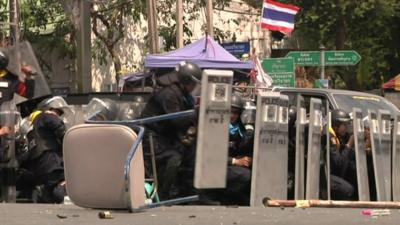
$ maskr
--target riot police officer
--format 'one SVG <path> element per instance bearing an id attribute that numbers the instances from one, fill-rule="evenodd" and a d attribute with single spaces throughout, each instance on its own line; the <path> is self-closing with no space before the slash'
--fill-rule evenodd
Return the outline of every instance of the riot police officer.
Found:
<path id="1" fill-rule="evenodd" d="M 222 202 L 226 204 L 231 204 L 248 205 L 249 203 L 251 176 L 251 170 L 253 150 L 253 134 L 247 131 L 241 120 L 241 116 L 244 104 L 242 98 L 236 94 L 232 94 L 231 105 L 231 117 L 229 127 L 229 151 L 227 175 L 227 185 Z"/>
<path id="2" fill-rule="evenodd" d="M 66 127 L 61 117 L 64 113 L 63 107 L 56 103 L 57 98 L 50 98 L 42 101 L 38 106 L 39 111 L 33 112 L 30 118 L 33 129 L 28 135 L 29 147 L 29 159 L 20 166 L 34 174 L 36 185 L 43 185 L 45 199 L 42 201 L 49 202 L 54 202 L 58 203 L 62 202 L 66 194 L 64 172 L 62 154 L 62 148 L 63 138 L 66 131 Z"/>
<path id="3" fill-rule="evenodd" d="M 23 97 L 32 98 L 34 94 L 34 81 L 31 77 L 32 73 L 32 69 L 26 66 L 22 67 L 22 71 L 26 74 L 26 79 L 21 79 L 16 75 L 7 70 L 7 67 L 9 63 L 9 59 L 5 52 L 0 51 L 0 80 L 1 84 L 0 89 L 0 102 L 2 115 L 0 119 L 0 192 L 2 200 L 9 201 L 15 201 L 16 166 L 15 151 L 14 128 L 16 121 L 16 117 L 17 113 L 15 104 L 12 100 L 15 93 Z"/>
<path id="4" fill-rule="evenodd" d="M 28 66 L 24 66 L 22 67 L 22 71 L 26 76 L 25 80 L 20 80 L 18 76 L 14 74 L 7 70 L 7 67 L 9 63 L 9 59 L 7 55 L 2 51 L 0 51 L 0 81 L 6 81 L 8 82 L 13 93 L 17 93 L 19 95 L 23 97 L 30 98 L 32 98 L 34 94 L 34 89 L 35 83 L 31 76 L 33 75 L 32 69 Z"/>
<path id="5" fill-rule="evenodd" d="M 332 199 L 341 200 L 351 200 L 355 198 L 356 183 L 355 158 L 355 154 L 353 149 L 354 145 L 354 139 L 353 135 L 349 135 L 348 128 L 351 119 L 348 113 L 340 109 L 332 110 L 332 126 L 329 130 L 331 169 L 331 185 Z"/>
<path id="6" fill-rule="evenodd" d="M 160 189 L 160 196 L 166 198 L 176 196 L 179 192 L 177 181 L 178 174 L 182 166 L 182 162 L 194 161 L 194 133 L 195 118 L 182 118 L 175 120 L 170 120 L 146 125 L 147 131 L 146 137 L 144 142 L 145 156 L 145 160 L 147 176 L 150 174 L 150 158 L 148 142 L 150 141 L 149 136 L 151 132 L 155 145 L 155 158 L 157 166 L 157 174 L 159 179 Z M 201 70 L 196 64 L 186 61 L 182 61 L 175 69 L 178 80 L 174 82 L 155 93 L 151 96 L 141 114 L 141 118 L 150 117 L 182 111 L 194 109 L 195 101 L 191 94 L 201 79 Z M 186 180 L 192 179 L 191 172 Z M 189 165 L 188 168 L 194 168 Z"/>

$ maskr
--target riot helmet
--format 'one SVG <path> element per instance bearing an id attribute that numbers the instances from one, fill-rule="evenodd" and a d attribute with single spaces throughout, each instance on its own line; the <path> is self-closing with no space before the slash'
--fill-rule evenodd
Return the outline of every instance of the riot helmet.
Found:
<path id="1" fill-rule="evenodd" d="M 116 120 L 118 116 L 119 108 L 116 102 L 110 99 L 105 99 L 93 98 L 86 107 L 85 111 L 85 118 L 88 119 L 94 119 L 101 120 L 105 121 Z"/>
<path id="2" fill-rule="evenodd" d="M 241 120 L 243 124 L 255 124 L 256 114 L 256 106 L 254 102 L 250 101 L 245 101 L 243 108 L 243 111 L 241 116 Z"/>
<path id="3" fill-rule="evenodd" d="M 333 109 L 331 116 L 332 120 L 332 124 L 333 126 L 337 126 L 341 124 L 350 122 L 351 119 L 349 114 L 345 111 L 341 109 L 335 109 L 334 111 Z"/>
<path id="4" fill-rule="evenodd" d="M 243 109 L 244 103 L 241 97 L 238 95 L 234 93 L 232 93 L 231 102 L 231 107 L 239 109 L 241 112 Z"/>
<path id="5" fill-rule="evenodd" d="M 58 115 L 62 115 L 67 112 L 65 111 L 69 111 L 71 110 L 66 102 L 63 98 L 59 96 L 55 96 L 55 97 L 45 99 L 37 105 L 37 107 L 38 109 L 43 111 L 50 110 L 56 111 L 60 114 Z"/>
<path id="6" fill-rule="evenodd" d="M 187 61 L 183 61 L 178 65 L 176 66 L 175 71 L 176 71 L 178 75 L 178 79 L 181 84 L 185 85 L 195 83 L 199 83 L 201 79 L 202 70 L 195 64 L 191 62 Z"/>
<path id="7" fill-rule="evenodd" d="M 7 55 L 4 51 L 0 50 L 0 70 L 2 70 L 6 69 L 7 65 L 8 67 L 9 59 Z"/>

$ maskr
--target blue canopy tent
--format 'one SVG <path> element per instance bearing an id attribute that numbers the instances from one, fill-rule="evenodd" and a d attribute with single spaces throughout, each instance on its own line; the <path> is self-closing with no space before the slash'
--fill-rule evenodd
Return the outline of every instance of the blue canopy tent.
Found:
<path id="1" fill-rule="evenodd" d="M 249 61 L 245 62 L 241 61 L 227 51 L 209 36 L 206 36 L 184 47 L 167 53 L 161 54 L 150 54 L 145 57 L 145 68 L 173 68 L 177 65 L 182 61 L 187 60 L 197 64 L 201 68 L 225 69 L 240 70 L 251 70 L 253 67 L 253 62 Z"/>

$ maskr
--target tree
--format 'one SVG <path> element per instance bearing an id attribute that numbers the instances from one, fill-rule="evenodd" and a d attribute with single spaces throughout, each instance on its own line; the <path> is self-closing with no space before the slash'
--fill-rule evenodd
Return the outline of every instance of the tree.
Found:
<path id="1" fill-rule="evenodd" d="M 118 82 L 122 67 L 120 59 L 115 48 L 118 42 L 125 37 L 125 18 L 132 18 L 134 22 L 140 21 L 140 16 L 145 10 L 145 8 L 142 0 L 110 0 L 108 1 L 100 2 L 96 4 L 92 4 L 91 10 L 92 24 L 92 30 L 97 38 L 105 48 L 111 57 L 114 64 L 116 74 L 115 77 L 116 82 Z M 97 54 L 97 58 L 103 59 L 104 55 L 102 54 Z M 100 47 L 99 43 L 95 44 L 95 46 Z M 104 30 L 100 27 L 106 28 Z"/>
<path id="2" fill-rule="evenodd" d="M 158 1 L 157 9 L 162 18 L 162 22 L 159 27 L 160 35 L 164 40 L 165 46 L 164 50 L 168 51 L 175 48 L 176 44 L 176 25 L 175 23 L 176 19 L 175 17 L 176 13 L 175 0 L 166 0 L 164 1 Z M 205 0 L 197 1 L 199 0 L 185 0 L 183 9 L 184 11 L 184 18 L 183 29 L 184 33 L 187 37 L 184 41 L 185 45 L 191 42 L 191 38 L 193 34 L 189 26 L 189 22 L 198 19 L 200 16 L 200 10 L 206 6 Z M 214 32 L 215 38 L 220 40 L 226 38 L 225 32 L 217 27 L 214 27 Z M 230 0 L 218 0 L 214 1 L 214 8 L 222 8 L 227 5 L 232 1 Z M 206 27 L 204 25 L 203 30 L 205 31 Z"/>

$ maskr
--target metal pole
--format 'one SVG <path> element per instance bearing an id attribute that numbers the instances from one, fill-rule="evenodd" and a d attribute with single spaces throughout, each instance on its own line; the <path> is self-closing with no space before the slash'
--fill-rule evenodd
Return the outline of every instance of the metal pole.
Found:
<path id="1" fill-rule="evenodd" d="M 79 16 L 77 46 L 77 69 L 78 93 L 88 93 L 92 91 L 91 63 L 91 35 L 90 12 L 90 2 L 85 0 L 79 0 Z"/>
<path id="2" fill-rule="evenodd" d="M 183 5 L 182 0 L 177 0 L 176 5 L 176 22 L 177 30 L 176 43 L 176 47 L 179 48 L 183 47 Z"/>
<path id="3" fill-rule="evenodd" d="M 324 55 L 325 50 L 325 46 L 321 44 L 319 48 L 320 50 L 320 59 L 321 63 L 320 78 L 321 80 L 325 79 L 325 53 Z"/>
<path id="4" fill-rule="evenodd" d="M 212 37 L 214 36 L 213 27 L 213 7 L 212 0 L 207 0 L 206 3 L 206 10 L 207 26 L 207 33 Z"/>

